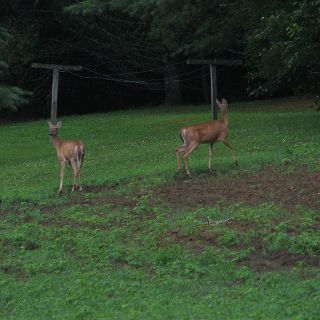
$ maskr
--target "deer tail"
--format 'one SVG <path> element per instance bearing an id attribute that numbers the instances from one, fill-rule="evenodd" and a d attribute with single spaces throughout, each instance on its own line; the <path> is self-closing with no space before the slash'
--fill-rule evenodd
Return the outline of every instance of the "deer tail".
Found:
<path id="1" fill-rule="evenodd" d="M 187 130 L 184 128 L 182 129 L 181 129 L 180 133 L 180 137 L 184 145 L 186 146 L 187 144 L 186 138 L 187 134 Z"/>
<path id="2" fill-rule="evenodd" d="M 81 167 L 84 156 L 84 149 L 82 145 L 78 146 L 78 147 L 76 151 L 77 153 L 77 166 L 79 170 L 80 168 Z"/>

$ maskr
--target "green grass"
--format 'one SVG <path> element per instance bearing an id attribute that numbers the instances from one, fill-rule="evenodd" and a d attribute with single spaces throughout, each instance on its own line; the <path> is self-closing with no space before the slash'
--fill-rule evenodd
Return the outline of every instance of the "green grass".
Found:
<path id="1" fill-rule="evenodd" d="M 207 120 L 209 106 L 188 106 L 176 108 L 161 108 L 81 116 L 65 117 L 59 133 L 62 138 L 70 139 L 81 138 L 87 149 L 83 172 L 84 185 L 90 190 L 80 194 L 71 194 L 71 170 L 67 169 L 65 191 L 62 197 L 58 197 L 59 167 L 54 148 L 50 143 L 46 121 L 0 125 L 1 148 L 0 167 L 0 319 L 318 319 L 320 312 L 320 267 L 299 262 L 292 268 L 285 267 L 263 272 L 252 269 L 244 262 L 256 249 L 254 243 L 258 241 L 265 245 L 263 250 L 270 253 L 284 251 L 291 255 L 306 255 L 314 260 L 320 255 L 319 212 L 299 207 L 295 212 L 289 212 L 275 204 L 263 204 L 252 209 L 240 204 L 221 209 L 213 204 L 211 208 L 181 209 L 175 210 L 155 196 L 152 190 L 159 185 L 175 180 L 176 162 L 174 149 L 180 144 L 178 131 L 182 126 Z M 267 164 L 279 166 L 286 162 L 288 169 L 303 165 L 314 172 L 320 170 L 320 113 L 310 110 L 308 101 L 293 99 L 231 104 L 229 141 L 237 153 L 242 172 L 254 173 Z M 219 178 L 229 179 L 238 174 L 227 149 L 217 144 L 214 148 L 213 164 Z M 190 157 L 189 168 L 195 177 L 206 173 L 208 148 L 202 146 Z M 227 225 L 230 221 L 240 224 L 250 223 L 251 228 L 236 230 Z M 112 202 L 115 196 L 121 203 Z M 218 222 L 211 225 L 205 221 Z"/>

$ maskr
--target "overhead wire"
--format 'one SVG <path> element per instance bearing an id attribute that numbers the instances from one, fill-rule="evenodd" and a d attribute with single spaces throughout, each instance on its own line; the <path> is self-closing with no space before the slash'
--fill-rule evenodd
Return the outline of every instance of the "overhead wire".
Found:
<path id="1" fill-rule="evenodd" d="M 126 84 L 132 84 L 146 86 L 159 86 L 163 87 L 164 79 L 171 81 L 184 82 L 201 78 L 206 75 L 201 74 L 200 76 L 190 77 L 185 77 L 199 71 L 197 70 L 183 73 L 176 76 L 156 78 L 152 78 L 147 80 L 142 80 L 124 79 L 123 76 L 130 76 L 164 70 L 169 67 L 183 64 L 187 61 L 182 61 L 180 62 L 165 66 L 160 66 L 156 65 L 155 67 L 140 71 L 122 72 L 118 72 L 112 76 L 104 74 L 88 68 L 82 68 L 85 70 L 96 75 L 94 76 L 80 75 L 69 71 L 70 74 L 74 74 L 75 76 L 87 79 L 93 79 L 111 81 Z M 104 48 L 96 37 L 92 37 L 88 32 L 89 28 L 85 28 L 84 32 L 80 32 L 64 21 L 58 18 L 58 15 L 71 13 L 61 12 L 50 10 L 33 9 L 35 12 L 44 12 L 53 14 L 58 22 L 68 29 L 73 33 L 86 39 L 102 48 Z M 113 24 L 119 26 L 119 23 L 128 22 L 127 20 L 115 19 L 109 17 L 93 16 L 99 19 L 109 20 Z M 149 64 L 153 58 L 144 56 L 140 51 L 133 52 L 137 59 L 139 56 L 144 59 L 144 62 L 149 59 Z M 108 38 L 114 38 L 118 44 L 120 40 L 119 36 L 109 31 L 104 30 L 107 34 Z M 142 41 L 149 45 L 153 44 L 142 39 Z M 84 22 L 87 26 L 88 21 Z M 140 37 L 137 41 L 141 41 Z M 131 38 L 133 36 L 129 33 Z M 222 70 L 216 70 L 219 72 Z"/>
<path id="2" fill-rule="evenodd" d="M 200 78 L 199 76 L 190 78 L 180 79 L 176 77 L 168 77 L 152 79 L 144 80 L 134 80 L 118 78 L 115 78 L 111 76 L 105 74 L 99 73 L 84 67 L 81 67 L 84 69 L 98 75 L 99 76 L 87 76 L 81 75 L 71 72 L 68 70 L 62 70 L 62 71 L 70 73 L 82 78 L 91 79 L 95 79 L 111 81 L 127 83 L 141 84 L 150 85 L 155 85 L 162 84 L 164 79 L 170 80 L 173 81 L 185 81 Z M 200 70 L 194 70 L 196 71 L 187 72 L 181 75 L 185 75 L 193 73 L 198 71 Z M 161 80 L 162 81 L 155 82 L 153 82 L 157 80 Z"/>
<path id="3" fill-rule="evenodd" d="M 161 66 L 154 68 L 143 70 L 144 71 L 131 72 L 117 73 L 117 75 L 132 75 L 146 73 L 152 72 L 154 71 L 166 69 L 168 67 L 176 66 L 179 65 L 187 63 L 185 62 L 187 61 L 183 61 L 181 62 L 173 63 L 165 66 Z M 102 73 L 100 73 L 95 71 L 84 67 L 83 68 L 93 73 L 100 74 Z"/>
<path id="4" fill-rule="evenodd" d="M 156 78 L 152 78 L 145 81 L 143 82 L 149 82 L 161 80 L 161 82 L 164 78 L 169 80 L 171 79 L 173 80 L 177 78 L 176 76 L 171 76 L 173 77 L 167 76 L 166 77 Z M 145 71 L 126 73 L 117 73 L 116 76 L 125 75 L 132 75 L 150 72 L 150 70 L 143 70 Z M 85 67 L 81 67 L 85 70 L 92 73 L 99 75 L 103 77 L 106 76 L 106 75 L 96 71 L 90 69 Z M 158 70 L 163 69 L 165 70 L 166 68 L 178 65 L 179 64 L 186 63 L 184 62 L 180 62 L 182 63 L 177 63 L 164 66 L 157 68 Z M 198 69 L 196 70 L 185 72 L 179 75 L 180 76 L 182 76 L 194 73 L 199 71 Z M 124 79 L 122 80 L 126 80 L 128 79 Z"/>
<path id="5" fill-rule="evenodd" d="M 203 73 L 197 76 L 187 77 L 187 76 L 198 72 L 202 69 L 198 68 L 191 71 L 181 73 L 177 76 L 157 78 L 145 80 L 136 80 L 123 78 L 120 76 L 127 75 L 134 75 L 146 73 L 158 70 L 164 70 L 171 67 L 180 65 L 186 63 L 186 61 L 181 61 L 175 63 L 151 69 L 141 70 L 143 71 L 121 73 L 110 75 L 99 72 L 86 67 L 82 67 L 82 69 L 90 73 L 94 74 L 94 76 L 88 75 L 84 75 L 67 70 L 59 70 L 62 72 L 68 73 L 79 78 L 109 81 L 119 83 L 127 86 L 132 87 L 139 89 L 154 91 L 163 91 L 165 88 L 165 80 L 182 83 L 189 81 L 198 79 L 209 76 L 210 72 Z M 218 68 L 216 72 L 220 72 L 233 66 L 234 65 L 230 65 L 222 68 Z M 47 81 L 49 77 L 45 77 L 47 78 L 38 86 L 40 87 Z"/>
<path id="6" fill-rule="evenodd" d="M 90 28 L 87 27 L 83 28 L 83 33 L 77 30 L 65 22 L 60 19 L 54 14 L 56 21 L 62 25 L 74 34 L 78 35 L 78 36 L 87 40 L 94 44 L 98 49 L 104 50 L 107 48 L 103 45 L 104 41 L 99 41 L 96 36 L 94 37 L 89 34 Z M 158 67 L 160 61 L 156 61 L 154 56 L 153 58 L 149 56 L 143 55 L 140 51 L 136 50 L 132 50 L 132 40 L 130 43 L 130 55 L 133 55 L 137 58 L 143 59 L 143 63 L 152 66 Z M 113 38 L 116 40 L 110 48 L 113 52 L 118 55 L 121 50 L 117 50 L 115 44 L 123 43 L 123 39 L 121 39 L 115 34 L 107 31 L 109 40 Z M 150 49 L 151 47 L 151 43 L 143 40 L 140 38 L 135 38 L 135 43 L 141 42 L 145 42 L 139 47 L 145 49 L 147 44 Z M 156 49 L 156 46 L 151 48 Z M 137 47 L 137 44 L 134 45 Z"/>
<path id="7" fill-rule="evenodd" d="M 123 84 L 127 86 L 138 88 L 139 86 L 143 89 L 159 91 L 164 90 L 165 86 L 164 84 L 165 80 L 167 80 L 180 83 L 198 79 L 209 76 L 210 72 L 207 72 L 198 76 L 191 77 L 181 78 L 181 76 L 185 76 L 200 71 L 199 69 L 184 73 L 180 74 L 176 77 L 166 77 L 154 79 L 142 80 L 134 80 L 121 78 L 117 77 L 124 74 L 117 74 L 112 76 L 95 71 L 85 67 L 82 67 L 83 69 L 96 75 L 97 76 L 83 75 L 67 70 L 61 70 L 61 72 L 65 72 L 80 78 L 87 79 L 102 80 L 114 82 Z M 229 65 L 224 67 L 217 70 L 217 72 L 220 72 L 233 66 L 234 65 Z M 179 62 L 174 64 L 162 67 L 165 68 L 186 62 Z M 125 73 L 129 75 L 136 73 Z M 143 72 L 148 72 L 146 71 L 140 71 Z M 155 81 L 156 80 L 162 80 L 160 81 Z"/>

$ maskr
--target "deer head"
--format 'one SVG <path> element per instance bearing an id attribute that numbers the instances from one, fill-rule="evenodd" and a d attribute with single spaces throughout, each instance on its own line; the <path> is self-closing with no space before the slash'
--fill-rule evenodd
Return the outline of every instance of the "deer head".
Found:
<path id="1" fill-rule="evenodd" d="M 56 136 L 57 134 L 57 129 L 59 129 L 62 125 L 61 121 L 60 121 L 56 124 L 52 124 L 49 120 L 48 122 L 48 126 L 49 124 L 50 131 L 49 135 L 52 136 Z"/>
<path id="2" fill-rule="evenodd" d="M 228 111 L 228 105 L 226 99 L 222 99 L 221 102 L 217 99 L 216 102 L 218 106 L 222 113 L 223 112 Z"/>

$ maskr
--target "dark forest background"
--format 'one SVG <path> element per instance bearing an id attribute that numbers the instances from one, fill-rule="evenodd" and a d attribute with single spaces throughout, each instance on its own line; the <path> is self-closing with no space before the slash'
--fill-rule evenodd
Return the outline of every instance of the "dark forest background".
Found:
<path id="1" fill-rule="evenodd" d="M 59 86 L 59 114 L 79 114 L 145 106 L 208 103 L 210 98 L 209 66 L 187 65 L 186 60 L 190 58 L 213 59 L 242 59 L 244 66 L 218 66 L 218 95 L 233 101 L 243 99 L 262 98 L 296 94 L 311 94 L 319 92 L 320 66 L 320 1 L 243 0 L 239 1 L 219 0 L 186 0 L 182 1 L 160 0 L 0 0 L 0 114 L 4 116 L 9 114 L 32 117 L 47 117 L 50 110 L 52 70 L 30 68 L 33 62 L 84 66 L 81 72 L 61 72 Z"/>

